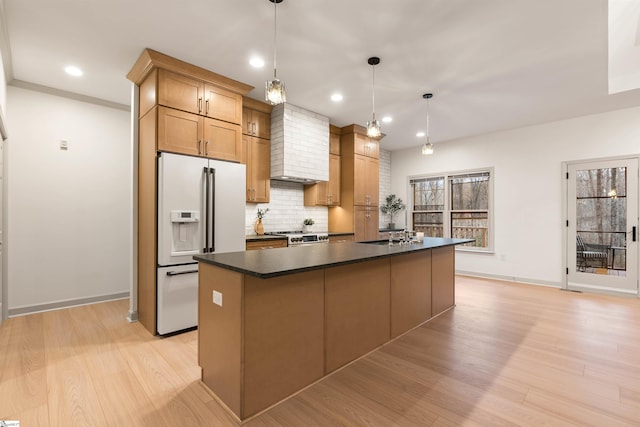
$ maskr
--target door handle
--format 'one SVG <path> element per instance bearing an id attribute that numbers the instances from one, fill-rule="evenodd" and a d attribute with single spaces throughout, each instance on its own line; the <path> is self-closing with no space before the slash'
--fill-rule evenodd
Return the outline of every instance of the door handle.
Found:
<path id="1" fill-rule="evenodd" d="M 170 271 L 165 274 L 168 276 L 174 276 L 187 274 L 198 273 L 198 271 L 196 268 L 195 270 L 179 271 Z"/>
<path id="2" fill-rule="evenodd" d="M 632 228 L 632 241 L 635 242 L 637 241 L 637 228 L 638 227 L 634 226 Z"/>

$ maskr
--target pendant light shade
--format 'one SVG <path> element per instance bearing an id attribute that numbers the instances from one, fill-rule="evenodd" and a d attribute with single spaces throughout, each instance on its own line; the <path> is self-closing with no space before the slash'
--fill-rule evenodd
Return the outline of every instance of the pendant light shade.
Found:
<path id="1" fill-rule="evenodd" d="M 275 105 L 286 102 L 285 84 L 277 78 L 276 44 L 277 26 L 277 4 L 282 2 L 284 0 L 267 0 L 274 4 L 274 76 L 273 80 L 266 81 L 265 88 L 265 100 L 272 105 Z"/>
<path id="2" fill-rule="evenodd" d="M 367 136 L 374 138 L 377 138 L 381 136 L 380 124 L 378 120 L 376 120 L 375 113 L 375 65 L 377 65 L 381 62 L 379 57 L 370 57 L 368 60 L 368 64 L 372 66 L 372 120 L 367 122 Z"/>
<path id="3" fill-rule="evenodd" d="M 422 147 L 421 151 L 422 155 L 430 155 L 434 153 L 434 145 L 430 142 L 429 129 L 430 125 L 429 108 L 429 101 L 434 95 L 430 93 L 425 93 L 427 94 L 423 94 L 423 98 L 427 100 L 427 114 L 426 133 L 426 137 L 427 141 Z"/>

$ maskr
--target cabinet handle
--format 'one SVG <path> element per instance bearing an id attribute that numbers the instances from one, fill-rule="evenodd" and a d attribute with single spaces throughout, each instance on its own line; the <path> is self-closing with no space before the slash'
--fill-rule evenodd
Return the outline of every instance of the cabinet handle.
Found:
<path id="1" fill-rule="evenodd" d="M 251 200 L 251 189 L 247 189 L 247 200 Z"/>
<path id="2" fill-rule="evenodd" d="M 201 113 L 202 111 L 202 98 L 198 98 L 198 112 Z"/>
<path id="3" fill-rule="evenodd" d="M 205 155 L 206 155 L 210 154 L 208 152 L 208 146 L 209 142 L 208 139 L 205 143 Z"/>
<path id="4" fill-rule="evenodd" d="M 208 115 L 209 109 L 209 100 L 207 99 L 205 103 L 205 115 Z"/>
<path id="5" fill-rule="evenodd" d="M 251 190 L 253 191 L 253 200 L 256 200 L 256 191 L 255 189 Z"/>
<path id="6" fill-rule="evenodd" d="M 202 140 L 199 140 L 198 143 L 198 153 L 199 155 L 202 154 Z"/>

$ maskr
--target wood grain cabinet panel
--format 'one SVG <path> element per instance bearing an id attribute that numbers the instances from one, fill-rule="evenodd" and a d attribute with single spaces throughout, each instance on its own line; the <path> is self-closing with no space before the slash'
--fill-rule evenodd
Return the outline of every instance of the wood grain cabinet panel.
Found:
<path id="1" fill-rule="evenodd" d="M 238 125 L 218 120 L 207 118 L 203 118 L 203 125 L 204 155 L 209 158 L 240 162 L 242 157 L 242 138 L 241 127 Z"/>
<path id="2" fill-rule="evenodd" d="M 278 248 L 287 247 L 287 239 L 280 239 L 276 240 L 268 240 L 246 241 L 246 250 L 260 250 Z"/>
<path id="3" fill-rule="evenodd" d="M 204 109 L 203 114 L 208 117 L 236 124 L 240 125 L 242 122 L 242 97 L 238 94 L 212 85 L 204 84 Z"/>
<path id="4" fill-rule="evenodd" d="M 158 73 L 158 104 L 196 114 L 202 113 L 203 91 L 204 87 L 201 81 L 183 75 L 160 69 Z"/>
<path id="5" fill-rule="evenodd" d="M 243 125 L 243 134 L 254 136 L 267 139 L 270 139 L 270 131 L 271 127 L 270 114 L 268 113 L 248 108 L 243 108 L 243 117 L 242 121 Z"/>
<path id="6" fill-rule="evenodd" d="M 454 306 L 455 302 L 455 255 L 454 246 L 449 247 L 437 248 L 432 249 L 432 315 L 434 316 Z"/>
<path id="7" fill-rule="evenodd" d="M 391 326 L 391 337 L 394 338 L 428 320 L 431 316 L 431 251 L 423 252 L 394 257 L 390 258 Z"/>
<path id="8" fill-rule="evenodd" d="M 190 113 L 160 106 L 158 109 L 158 123 L 157 142 L 159 151 L 164 151 L 192 155 L 201 155 L 203 148 L 203 117 Z"/>
<path id="9" fill-rule="evenodd" d="M 242 135 L 243 145 L 243 149 L 246 155 L 246 201 L 254 203 L 267 203 L 270 199 L 270 161 L 271 157 L 270 140 L 250 136 L 246 135 Z"/>
<path id="10" fill-rule="evenodd" d="M 308 272 L 267 279 L 259 279 L 252 276 L 245 276 L 244 331 L 244 390 L 243 417 L 250 416 L 324 376 L 324 272 L 320 270 Z"/>
<path id="11" fill-rule="evenodd" d="M 325 270 L 325 304 L 326 374 L 387 342 L 390 338 L 390 310 L 389 259 L 384 259 L 331 268 Z"/>

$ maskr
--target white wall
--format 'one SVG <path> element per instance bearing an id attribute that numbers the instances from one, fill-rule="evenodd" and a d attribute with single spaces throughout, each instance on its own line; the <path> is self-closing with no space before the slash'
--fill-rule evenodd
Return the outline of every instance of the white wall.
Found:
<path id="1" fill-rule="evenodd" d="M 10 249 L 8 260 L 9 310 L 15 312 L 27 311 L 34 306 L 128 293 L 130 274 L 130 181 L 130 117 L 128 112 L 9 86 L 7 93 L 7 119 L 11 132 L 8 161 L 11 165 L 8 175 L 8 202 Z M 60 140 L 68 140 L 68 151 L 59 150 Z"/>
<path id="2" fill-rule="evenodd" d="M 556 285 L 561 285 L 563 260 L 562 231 L 566 218 L 562 218 L 562 195 L 564 183 L 561 174 L 561 162 L 624 155 L 638 155 L 640 151 L 640 107 L 589 116 L 436 144 L 433 156 L 420 156 L 420 147 L 392 152 L 392 191 L 409 201 L 408 176 L 487 167 L 494 167 L 495 254 L 456 253 L 456 270 L 529 282 Z"/>
<path id="3" fill-rule="evenodd" d="M 381 149 L 379 159 L 379 201 L 380 205 L 384 204 L 387 196 L 392 194 L 391 187 L 391 159 L 392 155 L 391 151 Z M 381 212 L 379 212 L 379 229 L 386 229 L 388 226 L 390 218 Z M 394 223 L 399 217 L 404 216 L 404 212 L 400 212 L 394 216 Z M 399 197 L 404 201 L 406 200 L 400 196 Z"/>

